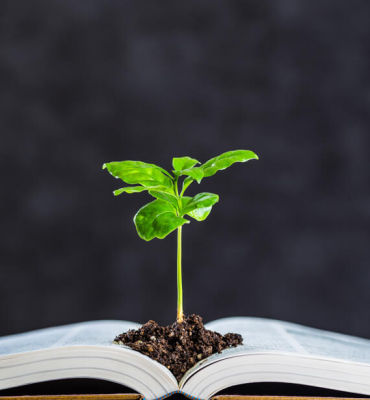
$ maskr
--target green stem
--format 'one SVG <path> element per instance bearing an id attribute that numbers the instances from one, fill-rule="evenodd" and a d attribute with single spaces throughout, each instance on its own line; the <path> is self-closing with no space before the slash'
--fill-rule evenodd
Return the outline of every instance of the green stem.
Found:
<path id="1" fill-rule="evenodd" d="M 176 177 L 175 184 L 175 193 L 177 197 L 179 197 L 178 190 L 178 177 Z"/>
<path id="2" fill-rule="evenodd" d="M 177 315 L 177 321 L 182 323 L 183 319 L 183 303 L 182 282 L 181 257 L 182 256 L 181 252 L 182 226 L 181 226 L 179 227 L 178 228 L 178 232 L 177 253 L 177 286 L 178 294 Z"/>

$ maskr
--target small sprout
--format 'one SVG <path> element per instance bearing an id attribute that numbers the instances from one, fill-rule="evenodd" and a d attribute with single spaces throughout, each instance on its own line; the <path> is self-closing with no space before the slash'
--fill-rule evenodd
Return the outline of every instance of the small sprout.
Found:
<path id="1" fill-rule="evenodd" d="M 173 167 L 172 174 L 156 165 L 138 161 L 126 161 L 105 163 L 102 169 L 107 169 L 110 174 L 130 185 L 140 185 L 138 186 L 128 186 L 118 189 L 113 192 L 115 196 L 125 193 L 138 193 L 146 190 L 155 200 L 142 207 L 133 218 L 139 236 L 144 240 L 149 241 L 155 238 L 163 239 L 170 233 L 177 229 L 178 234 L 177 249 L 177 286 L 178 292 L 177 315 L 177 322 L 183 322 L 183 308 L 182 277 L 181 261 L 182 257 L 182 225 L 190 223 L 188 216 L 200 222 L 205 220 L 211 212 L 212 208 L 219 200 L 219 195 L 205 192 L 199 193 L 193 197 L 184 196 L 184 193 L 191 183 L 195 181 L 199 184 L 204 178 L 212 176 L 218 171 L 226 169 L 236 162 L 245 162 L 259 157 L 253 152 L 248 150 L 237 150 L 227 152 L 213 158 L 201 165 L 199 161 L 190 157 L 173 158 Z M 179 177 L 185 177 L 180 192 L 179 183 Z"/>
<path id="2" fill-rule="evenodd" d="M 203 356 L 202 354 L 198 354 L 197 357 L 198 360 L 200 360 L 204 357 Z"/>

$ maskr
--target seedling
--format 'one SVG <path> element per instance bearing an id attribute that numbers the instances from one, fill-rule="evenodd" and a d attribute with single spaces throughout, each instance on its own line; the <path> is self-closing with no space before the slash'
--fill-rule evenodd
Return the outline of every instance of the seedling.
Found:
<path id="1" fill-rule="evenodd" d="M 171 174 L 159 166 L 138 161 L 126 161 L 105 163 L 102 169 L 107 169 L 110 174 L 128 184 L 134 185 L 138 184 L 141 186 L 130 186 L 118 189 L 113 192 L 115 196 L 125 193 L 134 193 L 146 191 L 156 199 L 142 207 L 133 218 L 139 236 L 148 242 L 154 238 L 164 239 L 169 233 L 177 229 L 178 234 L 177 245 L 177 289 L 178 293 L 177 312 L 177 322 L 183 322 L 182 262 L 182 226 L 191 222 L 184 216 L 189 216 L 198 221 L 204 221 L 210 213 L 214 204 L 218 202 L 219 196 L 212 193 L 200 193 L 192 197 L 184 196 L 184 192 L 193 181 L 200 183 L 202 179 L 214 175 L 217 171 L 226 169 L 236 162 L 245 162 L 259 157 L 253 152 L 248 150 L 238 150 L 227 152 L 211 159 L 202 165 L 196 166 L 201 163 L 195 159 L 188 157 L 173 158 L 173 169 Z M 182 175 L 186 177 L 183 181 L 181 190 L 179 193 L 179 179 Z"/>

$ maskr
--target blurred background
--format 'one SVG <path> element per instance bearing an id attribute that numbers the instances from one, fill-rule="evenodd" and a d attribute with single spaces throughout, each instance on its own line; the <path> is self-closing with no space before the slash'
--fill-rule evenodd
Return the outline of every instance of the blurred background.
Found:
<path id="1" fill-rule="evenodd" d="M 89 320 L 120 319 L 143 323 L 150 319 L 168 325 L 176 319 L 176 233 L 163 240 L 144 241 L 136 233 L 132 216 L 152 198 L 144 193 L 113 197 L 112 190 L 124 186 L 100 168 L 105 161 L 140 160 L 171 169 L 172 157 L 190 156 L 203 162 L 230 149 L 253 149 L 261 160 L 236 165 L 188 188 L 189 196 L 205 190 L 219 194 L 220 201 L 205 222 L 193 221 L 183 229 L 184 312 L 201 314 L 205 322 L 223 317 L 245 315 L 279 319 L 370 338 L 370 112 L 370 23 L 370 2 L 363 0 L 190 0 L 184 1 L 60 0 L 16 0 L 0 2 L 0 182 L 0 335 Z"/>

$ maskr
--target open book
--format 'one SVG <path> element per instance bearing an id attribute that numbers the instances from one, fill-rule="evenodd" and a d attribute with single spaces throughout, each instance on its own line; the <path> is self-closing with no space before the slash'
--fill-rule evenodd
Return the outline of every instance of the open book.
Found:
<path id="1" fill-rule="evenodd" d="M 134 351 L 127 347 L 112 344 L 113 338 L 118 334 L 131 329 L 136 329 L 139 325 L 131 322 L 119 321 L 105 321 L 87 322 L 29 332 L 0 338 L 0 390 L 33 383 L 68 378 L 95 378 L 116 382 L 131 388 L 141 394 L 148 400 L 154 399 L 175 393 L 181 393 L 190 397 L 207 399 L 222 389 L 240 384 L 259 382 L 286 382 L 370 395 L 370 340 L 318 330 L 280 321 L 255 318 L 242 317 L 222 319 L 206 324 L 205 327 L 223 334 L 234 332 L 242 334 L 244 341 L 244 345 L 225 350 L 199 362 L 187 372 L 179 384 L 167 368 L 146 356 Z"/>

